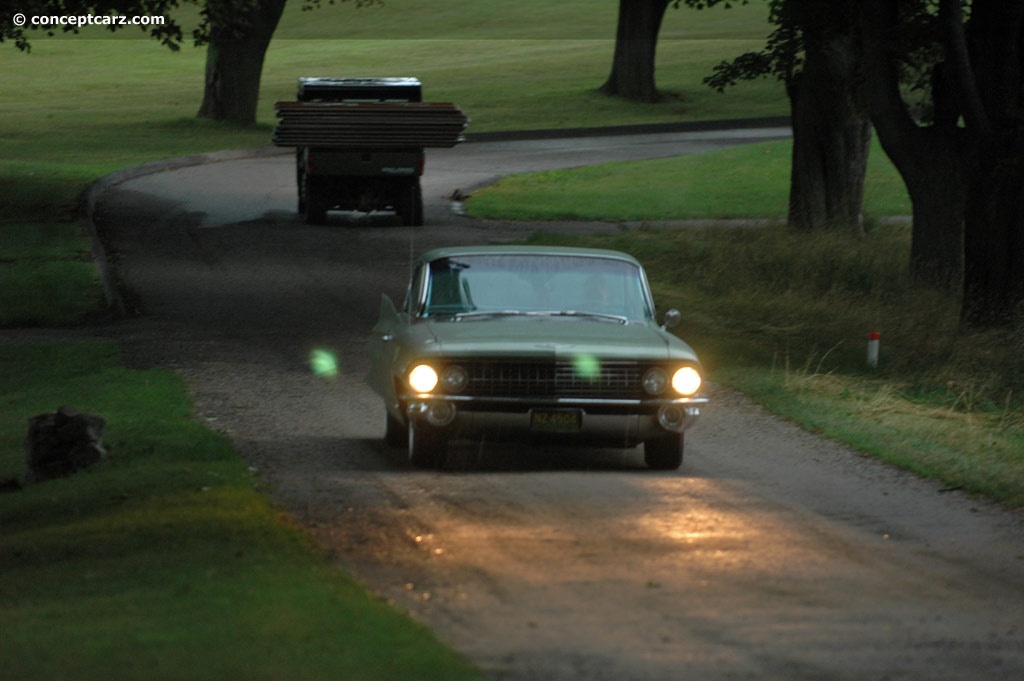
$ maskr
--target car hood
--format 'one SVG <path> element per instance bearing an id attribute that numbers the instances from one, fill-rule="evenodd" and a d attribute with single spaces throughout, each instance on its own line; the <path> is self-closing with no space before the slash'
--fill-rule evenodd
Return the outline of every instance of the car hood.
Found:
<path id="1" fill-rule="evenodd" d="M 695 354 L 684 342 L 652 324 L 638 323 L 623 324 L 590 318 L 556 317 L 517 317 L 512 319 L 488 320 L 426 320 L 419 325 L 421 349 L 424 354 L 469 357 L 547 357 L 572 359 L 581 355 L 589 355 L 606 359 L 659 360 L 674 358 L 696 360 Z"/>

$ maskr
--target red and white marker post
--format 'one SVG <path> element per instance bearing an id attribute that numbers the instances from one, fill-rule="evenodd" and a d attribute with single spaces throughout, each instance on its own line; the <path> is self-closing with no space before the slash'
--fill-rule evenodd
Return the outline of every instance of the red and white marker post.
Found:
<path id="1" fill-rule="evenodd" d="M 868 336 L 867 351 L 867 366 L 872 369 L 877 368 L 879 360 L 880 336 L 882 335 L 877 331 L 871 331 Z"/>

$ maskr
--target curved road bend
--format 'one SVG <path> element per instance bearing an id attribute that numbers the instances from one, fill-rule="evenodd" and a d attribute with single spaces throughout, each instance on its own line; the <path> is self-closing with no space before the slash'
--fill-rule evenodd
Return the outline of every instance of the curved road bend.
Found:
<path id="1" fill-rule="evenodd" d="M 498 680 L 544 680 L 890 679 L 1024 679 L 1024 526 L 1022 518 L 876 463 L 764 413 L 741 396 L 714 387 L 714 402 L 690 437 L 683 469 L 668 474 L 643 470 L 640 452 L 461 447 L 456 453 L 466 469 L 449 474 L 410 469 L 399 452 L 383 447 L 383 408 L 362 382 L 365 341 L 376 318 L 380 292 L 401 297 L 410 257 L 434 245 L 510 240 L 531 232 L 532 226 L 480 223 L 454 215 L 444 197 L 509 172 L 697 152 L 747 141 L 745 136 L 723 131 L 635 137 L 480 143 L 430 153 L 425 181 L 427 227 L 406 229 L 375 218 L 308 228 L 295 215 L 293 166 L 287 155 L 212 163 L 142 176 L 110 189 L 98 198 L 96 218 L 143 315 L 113 326 L 136 363 L 171 366 L 187 378 L 201 416 L 229 434 L 241 452 L 338 564 L 419 619 Z M 337 353 L 340 373 L 332 380 L 311 375 L 308 354 L 321 346 Z M 561 229 L 619 229 L 613 225 L 567 225 Z M 787 132 L 754 131 L 763 138 Z"/>

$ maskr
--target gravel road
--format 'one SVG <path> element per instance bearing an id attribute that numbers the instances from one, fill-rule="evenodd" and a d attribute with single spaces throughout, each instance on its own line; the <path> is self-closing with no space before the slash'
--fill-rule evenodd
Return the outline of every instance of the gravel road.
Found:
<path id="1" fill-rule="evenodd" d="M 446 473 L 411 469 L 400 452 L 383 446 L 384 408 L 364 384 L 364 348 L 383 292 L 400 297 L 412 256 L 432 246 L 520 239 L 535 226 L 477 222 L 457 215 L 444 197 L 513 171 L 696 152 L 744 142 L 751 138 L 721 131 L 633 137 L 475 143 L 429 154 L 425 183 L 427 226 L 409 229 L 377 216 L 307 228 L 295 215 L 293 160 L 273 154 L 180 167 L 164 166 L 112 187 L 96 198 L 95 218 L 131 295 L 127 302 L 142 315 L 109 327 L 138 366 L 167 365 L 186 376 L 201 418 L 230 435 L 244 458 L 260 471 L 272 495 L 300 521 L 340 566 L 426 625 L 496 679 L 513 681 L 735 679 L 911 679 L 1024 679 L 1024 524 L 1021 517 L 903 474 L 771 416 L 737 393 L 712 385 L 713 402 L 687 441 L 686 461 L 677 473 L 648 472 L 638 451 L 462 446 L 456 453 L 463 469 Z M 316 348 L 336 353 L 340 373 L 331 380 L 311 373 L 308 356 Z M 558 225 L 565 230 L 619 230 L 622 224 Z M 762 138 L 785 131 L 755 131 Z"/>

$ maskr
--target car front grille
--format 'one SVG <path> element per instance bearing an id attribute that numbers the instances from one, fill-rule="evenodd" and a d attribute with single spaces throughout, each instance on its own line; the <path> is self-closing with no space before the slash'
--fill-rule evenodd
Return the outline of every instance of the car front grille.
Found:
<path id="1" fill-rule="evenodd" d="M 464 394 L 476 397 L 535 397 L 558 398 L 609 398 L 632 399 L 643 397 L 642 380 L 644 367 L 635 362 L 625 361 L 603 362 L 584 360 L 573 362 L 490 361 L 474 360 L 467 362 L 454 362 L 468 370 L 469 382 Z"/>

